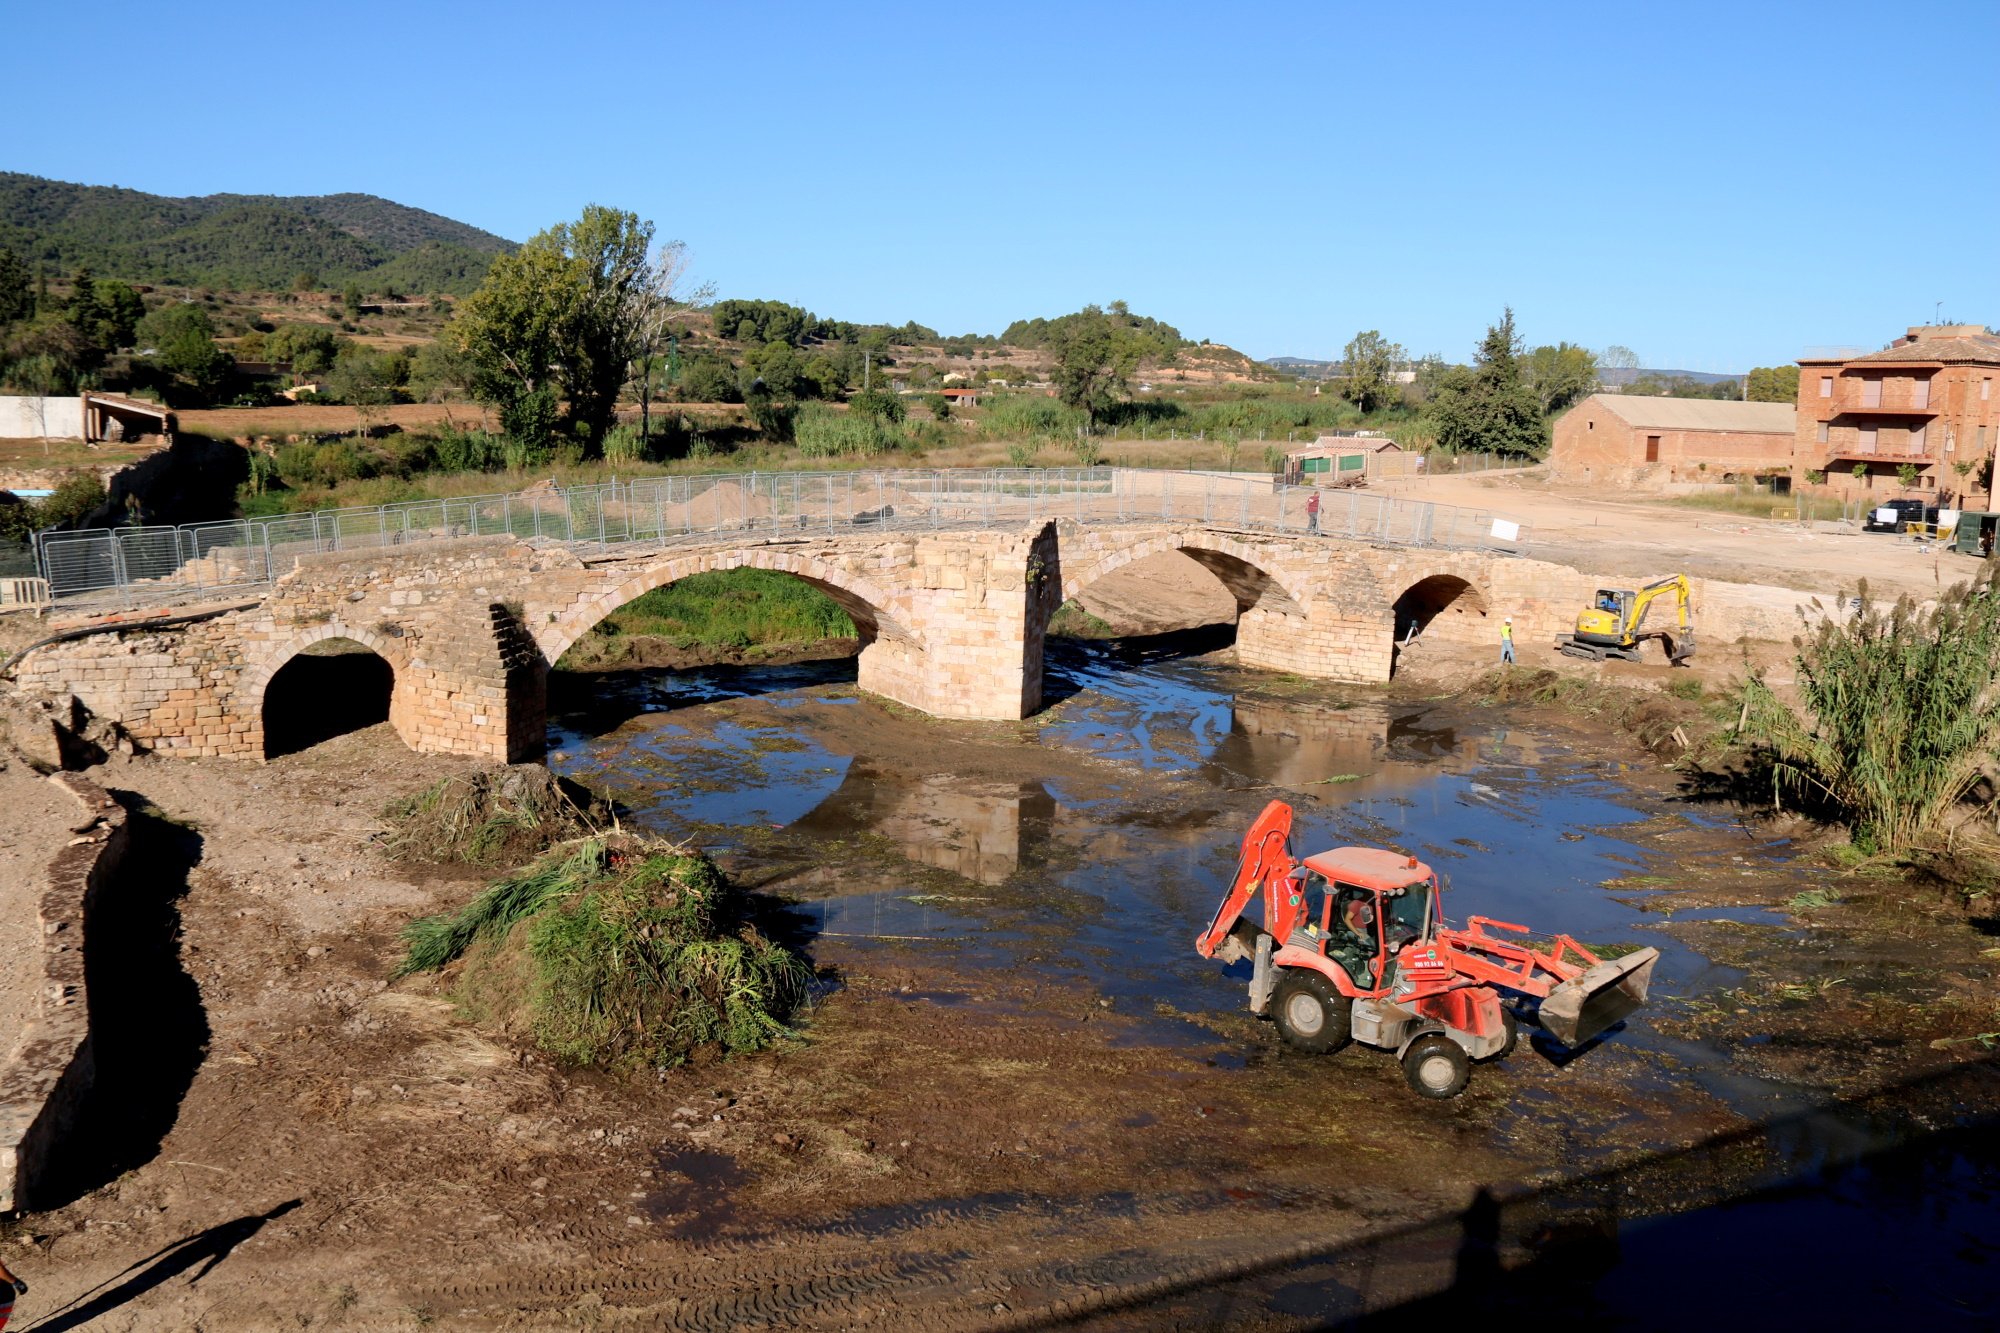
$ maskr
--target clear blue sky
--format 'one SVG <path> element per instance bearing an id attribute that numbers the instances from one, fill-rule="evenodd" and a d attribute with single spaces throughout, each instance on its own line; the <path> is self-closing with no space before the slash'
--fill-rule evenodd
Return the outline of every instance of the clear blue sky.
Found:
<path id="1" fill-rule="evenodd" d="M 864 5 L 346 2 L 305 11 L 267 5 L 3 2 L 0 83 L 15 109 L 0 168 L 168 194 L 372 192 L 520 239 L 594 201 L 631 208 L 690 245 L 696 270 L 728 296 L 781 298 L 838 318 L 996 332 L 1012 319 L 1114 300 L 1257 355 L 1333 356 L 1357 328 L 1376 328 L 1416 352 L 1462 358 L 1507 303 L 1528 340 L 1629 345 L 1649 365 L 1725 371 L 1788 360 L 1809 344 L 1877 345 L 1931 315 L 2000 324 L 2000 3 L 1748 4 Z"/>

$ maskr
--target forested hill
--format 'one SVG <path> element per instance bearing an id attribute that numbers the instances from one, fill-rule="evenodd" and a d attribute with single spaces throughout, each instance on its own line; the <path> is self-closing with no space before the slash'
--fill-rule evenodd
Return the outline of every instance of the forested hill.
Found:
<path id="1" fill-rule="evenodd" d="M 0 246 L 56 276 L 87 266 L 99 276 L 153 283 L 235 289 L 284 289 L 306 274 L 320 287 L 355 281 L 371 292 L 469 292 L 477 286 L 493 256 L 512 249 L 514 243 L 451 219 L 365 194 L 289 197 L 233 194 L 177 199 L 113 187 L 79 185 L 0 171 Z"/>

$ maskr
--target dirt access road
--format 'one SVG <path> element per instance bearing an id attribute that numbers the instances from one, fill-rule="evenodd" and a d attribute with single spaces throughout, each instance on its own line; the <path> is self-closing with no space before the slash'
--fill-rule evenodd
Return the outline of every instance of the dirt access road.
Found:
<path id="1" fill-rule="evenodd" d="M 1877 595 L 1934 596 L 1940 587 L 1974 576 L 1981 562 L 1953 553 L 1923 549 L 1898 536 L 1850 531 L 1809 531 L 1799 525 L 1632 499 L 1605 498 L 1603 491 L 1551 482 L 1540 468 L 1484 475 L 1393 478 L 1370 484 L 1370 492 L 1492 510 L 1529 526 L 1527 555 L 1638 581 L 1683 572 L 1693 576 L 1837 595 L 1866 578 Z"/>
<path id="2" fill-rule="evenodd" d="M 468 1024 L 426 978 L 390 983 L 402 923 L 476 892 L 478 878 L 400 868 L 377 848 L 381 805 L 465 764 L 407 752 L 381 726 L 265 766 L 117 759 L 93 776 L 162 812 L 141 835 L 158 875 L 140 890 L 179 915 L 169 977 L 136 996 L 92 992 L 114 1039 L 145 1036 L 160 1074 L 133 1088 L 127 1112 L 156 1128 L 66 1206 L 19 1221 L 0 1240 L 35 1290 L 20 1316 L 42 1330 L 722 1328 L 758 1321 L 808 1327 L 1015 1327 L 1129 1311 L 1206 1281 L 1262 1271 L 1465 1209 L 1482 1187 L 1510 1190 L 1687 1145 L 1745 1125 L 1745 1113 L 1692 1086 L 1675 1060 L 1616 1047 L 1566 1066 L 1524 1057 L 1482 1070 L 1467 1098 L 1442 1106 L 1411 1099 L 1392 1060 L 1354 1051 L 1326 1060 L 1292 1056 L 1247 1014 L 1137 1011 L 1063 958 L 1077 921 L 1029 875 L 967 890 L 1039 923 L 1008 945 L 816 939 L 808 947 L 833 981 L 800 1041 L 763 1055 L 620 1080 L 566 1071 Z M 1655 1015 L 1661 1029 L 1827 1098 L 1967 1065 L 1969 1047 L 1928 1045 L 1975 1030 L 1989 973 L 1977 930 L 1853 892 L 1814 929 L 1742 930 L 1730 922 L 1673 925 L 1728 962 L 1729 992 Z M 780 709 L 797 744 L 877 757 L 877 786 L 938 773 L 1005 786 L 1031 776 L 1062 792 L 1056 865 L 1180 846 L 1190 800 L 1258 803 L 1123 762 L 1041 746 L 1041 727 L 1079 726 L 1076 695 L 1046 724 L 943 724 L 837 693 Z M 1568 735 L 1607 774 L 1628 766 L 1651 815 L 1624 835 L 1661 863 L 1724 867 L 1676 886 L 1676 907 L 1773 913 L 1816 874 L 1793 858 L 1751 856 L 1742 829 L 1677 813 L 1671 781 L 1621 740 Z M 805 820 L 786 893 L 844 893 L 864 879 L 906 886 L 923 873 L 868 836 L 822 834 Z M 1744 1156 L 1667 1165 L 1644 1183 L 1648 1206 L 1727 1189 L 1779 1148 L 1748 1147 Z M 1390 1303 L 1450 1277 L 1456 1223 L 1369 1288 Z M 1242 1327 L 1295 1328 L 1315 1322 L 1277 1297 L 1229 1314 Z M 675 726 L 729 735 L 745 718 L 727 709 L 668 713 Z M 1833 970 L 1846 982 L 1807 1007 L 1779 980 Z M 1514 712 L 1506 745 L 1533 745 L 1562 719 Z M 1336 723 L 1360 703 L 1334 698 L 1307 711 Z M 1300 787 L 1298 800 L 1335 802 L 1352 787 Z M 1467 700 L 1463 722 L 1488 726 L 1494 713 Z M 1893 1115 L 1952 1114 L 1913 1098 Z M 1254 706 L 1295 712 L 1306 696 Z"/>

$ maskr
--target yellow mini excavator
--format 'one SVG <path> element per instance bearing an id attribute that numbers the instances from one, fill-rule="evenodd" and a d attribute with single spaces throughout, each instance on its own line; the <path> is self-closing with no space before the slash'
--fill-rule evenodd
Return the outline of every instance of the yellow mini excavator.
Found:
<path id="1" fill-rule="evenodd" d="M 1575 634 L 1559 636 L 1556 646 L 1565 655 L 1599 661 L 1611 658 L 1630 661 L 1640 661 L 1640 646 L 1646 639 L 1660 639 L 1670 665 L 1679 665 L 1694 655 L 1695 645 L 1690 588 L 1686 575 L 1680 574 L 1643 586 L 1638 592 L 1599 588 L 1592 606 L 1579 613 Z M 1670 593 L 1675 601 L 1676 623 L 1672 628 L 1641 629 L 1653 602 Z"/>

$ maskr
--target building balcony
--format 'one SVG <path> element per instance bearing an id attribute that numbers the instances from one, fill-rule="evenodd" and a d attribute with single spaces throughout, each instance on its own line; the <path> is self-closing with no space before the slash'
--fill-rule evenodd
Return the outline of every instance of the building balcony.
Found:
<path id="1" fill-rule="evenodd" d="M 1941 461 L 1936 453 L 1926 450 L 1910 451 L 1867 447 L 1856 444 L 1846 445 L 1833 444 L 1827 447 L 1821 455 L 1821 468 L 1825 469 L 1842 462 L 1849 464 L 1856 462 L 1885 462 L 1897 464 L 1912 462 L 1921 466 Z"/>
<path id="2" fill-rule="evenodd" d="M 1926 418 L 1940 415 L 1939 409 L 1932 407 L 1842 405 L 1835 410 L 1835 417 L 1871 417 Z"/>

